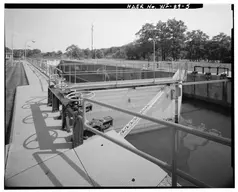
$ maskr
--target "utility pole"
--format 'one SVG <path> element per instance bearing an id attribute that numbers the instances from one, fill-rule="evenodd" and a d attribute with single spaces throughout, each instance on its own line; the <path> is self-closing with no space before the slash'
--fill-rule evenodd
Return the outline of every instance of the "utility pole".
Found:
<path id="1" fill-rule="evenodd" d="M 155 39 L 153 39 L 153 43 L 154 47 L 153 45 L 154 53 L 154 64 L 153 68 L 154 72 L 153 75 L 154 73 L 154 83 L 155 81 Z"/>
<path id="2" fill-rule="evenodd" d="M 93 54 L 93 25 L 92 23 L 91 32 L 91 44 L 92 56 Z"/>
<path id="3" fill-rule="evenodd" d="M 11 61 L 13 67 L 14 52 L 13 48 L 14 50 L 13 45 L 13 41 L 14 35 L 12 33 L 12 63 Z"/>

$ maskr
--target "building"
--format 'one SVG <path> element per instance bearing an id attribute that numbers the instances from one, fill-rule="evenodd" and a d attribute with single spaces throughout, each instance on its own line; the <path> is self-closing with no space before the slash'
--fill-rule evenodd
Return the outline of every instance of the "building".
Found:
<path id="1" fill-rule="evenodd" d="M 5 52 L 5 58 L 6 60 L 10 60 L 12 57 L 12 53 L 10 52 Z"/>

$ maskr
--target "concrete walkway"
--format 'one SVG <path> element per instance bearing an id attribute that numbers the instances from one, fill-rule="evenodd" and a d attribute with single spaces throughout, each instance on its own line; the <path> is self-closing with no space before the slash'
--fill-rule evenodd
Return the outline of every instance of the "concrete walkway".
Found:
<path id="1" fill-rule="evenodd" d="M 116 187 L 143 186 L 158 186 L 162 181 L 166 177 L 167 173 L 154 164 L 98 136 L 95 136 L 88 140 L 84 141 L 84 144 L 72 150 L 72 146 L 70 139 L 71 134 L 61 130 L 61 120 L 54 120 L 60 113 L 51 113 L 52 108 L 47 106 L 47 80 L 33 67 L 24 61 L 24 66 L 28 80 L 30 85 L 26 86 L 18 87 L 16 92 L 14 112 L 12 127 L 12 137 L 6 159 L 5 176 L 5 187 L 59 187 L 63 186 L 72 187 L 88 187 L 99 186 L 103 187 L 112 186 Z M 112 137 L 130 145 L 132 145 L 121 137 L 113 130 L 106 133 Z"/>

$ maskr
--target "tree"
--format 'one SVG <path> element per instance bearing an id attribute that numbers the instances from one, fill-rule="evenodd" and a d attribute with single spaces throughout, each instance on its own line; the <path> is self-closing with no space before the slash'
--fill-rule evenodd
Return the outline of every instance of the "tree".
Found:
<path id="1" fill-rule="evenodd" d="M 218 44 L 217 49 L 217 53 L 218 55 L 217 60 L 220 60 L 222 62 L 231 62 L 231 37 L 226 35 L 227 34 L 221 33 L 219 34 L 218 35 L 213 37 L 212 40 L 213 41 L 217 43 Z"/>
<path id="2" fill-rule="evenodd" d="M 166 22 L 158 21 L 157 26 L 156 24 L 156 29 L 157 29 L 156 33 L 158 37 L 157 43 L 159 44 L 159 49 L 161 57 L 162 60 L 166 60 L 166 57 L 169 56 L 170 44 L 170 39 L 169 39 L 170 37 L 169 30 Z"/>
<path id="3" fill-rule="evenodd" d="M 187 58 L 194 61 L 194 60 L 198 61 L 202 59 L 206 59 L 204 58 L 207 57 L 206 52 L 206 48 L 205 50 L 207 40 L 209 39 L 209 36 L 208 36 L 200 30 L 194 30 L 190 32 L 187 32 L 186 37 L 186 42 L 185 40 L 186 48 L 187 53 L 188 51 L 188 56 Z"/>
<path id="4" fill-rule="evenodd" d="M 5 47 L 5 52 L 8 53 L 6 52 L 11 52 L 13 50 L 9 49 L 11 48 Z"/>
<path id="5" fill-rule="evenodd" d="M 63 53 L 61 52 L 63 51 L 58 50 L 56 53 L 57 57 L 61 57 Z"/>
<path id="6" fill-rule="evenodd" d="M 70 46 L 66 48 L 66 53 L 68 57 L 76 59 L 84 58 L 84 52 L 77 46 L 73 44 L 71 45 Z"/>
<path id="7" fill-rule="evenodd" d="M 91 58 L 92 56 L 91 52 L 88 48 L 83 50 L 85 57 L 86 58 Z"/>
<path id="8" fill-rule="evenodd" d="M 102 50 L 95 50 L 96 52 L 96 58 L 103 58 L 104 56 L 104 54 Z"/>
<path id="9" fill-rule="evenodd" d="M 179 59 L 180 51 L 182 50 L 183 44 L 185 40 L 185 31 L 187 30 L 187 26 L 185 25 L 183 21 L 179 20 L 178 22 L 174 17 L 174 19 L 170 19 L 167 21 L 167 25 L 168 37 L 167 39 L 169 39 L 170 45 L 171 57 L 172 55 L 173 60 L 175 60 Z"/>

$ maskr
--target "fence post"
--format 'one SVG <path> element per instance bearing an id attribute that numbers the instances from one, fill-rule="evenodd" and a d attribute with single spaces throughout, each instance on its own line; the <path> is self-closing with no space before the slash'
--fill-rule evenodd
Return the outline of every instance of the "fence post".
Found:
<path id="1" fill-rule="evenodd" d="M 116 61 L 116 86 L 117 84 L 117 69 L 118 63 Z"/>
<path id="2" fill-rule="evenodd" d="M 69 64 L 69 70 L 70 68 L 69 73 L 69 83 L 71 83 L 71 66 L 73 65 Z"/>
<path id="3" fill-rule="evenodd" d="M 85 118 L 86 120 L 85 111 L 85 100 L 81 97 L 82 113 L 82 117 L 83 127 L 84 129 Z"/>

